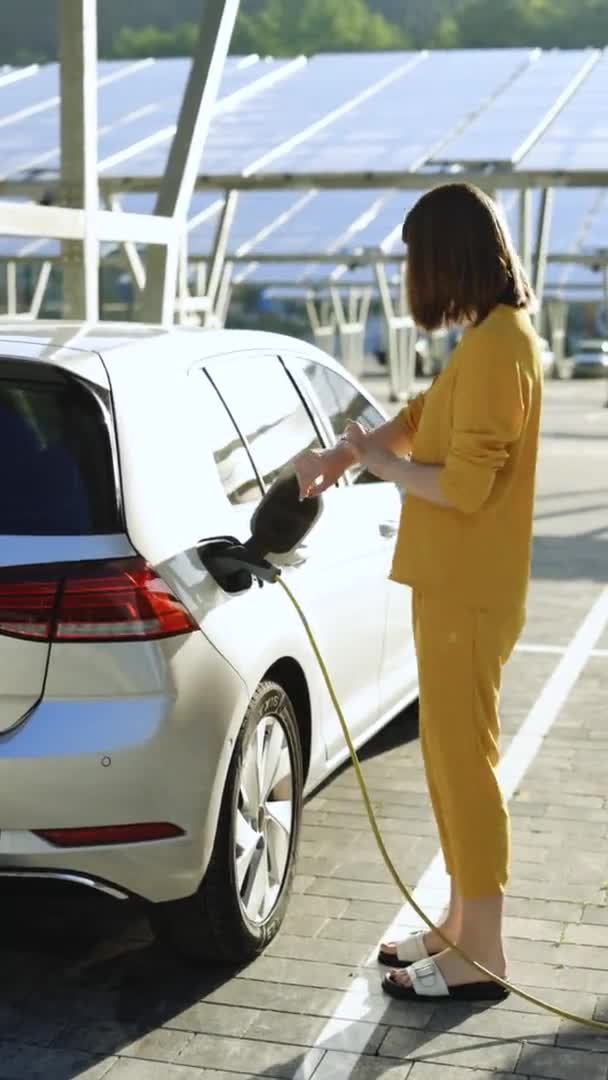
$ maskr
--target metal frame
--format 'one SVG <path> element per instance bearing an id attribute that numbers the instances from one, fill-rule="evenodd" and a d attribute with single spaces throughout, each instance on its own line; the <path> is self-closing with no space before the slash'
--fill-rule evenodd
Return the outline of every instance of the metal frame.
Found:
<path id="1" fill-rule="evenodd" d="M 376 262 L 374 268 L 385 324 L 390 387 L 390 400 L 394 402 L 407 399 L 415 376 L 415 350 L 417 331 L 413 320 L 407 309 L 407 298 L 405 284 L 405 261 L 401 264 L 399 274 L 399 284 L 396 305 L 394 301 L 384 263 Z"/>
<path id="2" fill-rule="evenodd" d="M 144 320 L 165 325 L 173 321 L 178 272 L 179 246 L 187 224 L 187 213 L 195 186 L 197 173 L 209 127 L 239 5 L 239 0 L 207 0 L 201 21 L 198 39 L 164 175 L 158 187 L 155 214 L 170 220 L 173 227 L 171 238 L 165 246 L 149 248 L 146 264 L 146 283 L 139 313 Z"/>
<path id="3" fill-rule="evenodd" d="M 520 193 L 519 249 L 541 298 L 548 261 L 599 265 L 595 255 L 547 255 L 554 187 L 608 186 L 608 169 L 573 172 L 519 170 L 499 161 L 478 167 L 423 168 L 438 148 L 431 148 L 406 172 L 314 173 L 285 174 L 254 171 L 281 157 L 283 143 L 240 174 L 216 176 L 197 174 L 238 7 L 238 0 L 207 0 L 197 47 L 164 174 L 157 177 L 118 176 L 97 178 L 96 143 L 96 0 L 61 0 L 61 72 L 62 168 L 59 183 L 52 184 L 42 176 L 24 182 L 0 181 L 0 192 L 51 198 L 60 205 L 0 204 L 0 228 L 6 235 L 53 236 L 62 241 L 67 315 L 91 319 L 97 316 L 99 241 L 119 240 L 138 294 L 138 314 L 147 320 L 170 324 L 176 313 L 185 322 L 200 314 L 207 325 L 224 321 L 231 292 L 233 267 L 238 263 L 295 262 L 341 263 L 343 251 L 268 256 L 251 251 L 260 236 L 227 257 L 229 231 L 240 191 L 303 189 L 306 193 L 290 212 L 320 189 L 421 190 L 457 179 L 473 181 L 486 190 L 517 189 Z M 386 265 L 399 260 L 394 255 L 370 250 L 347 256 L 347 266 L 373 265 L 386 322 L 393 394 L 407 393 L 414 352 L 411 336 L 412 321 L 406 310 L 402 286 L 396 307 L 388 285 Z M 188 266 L 201 263 L 187 255 L 187 212 L 193 191 L 220 188 L 226 193 L 214 244 L 204 275 L 197 269 L 194 297 L 188 286 Z M 361 337 L 370 298 L 358 289 L 348 295 L 348 312 L 336 288 L 330 293 L 331 319 L 310 300 L 309 315 L 315 334 L 340 333 L 355 365 L 359 362 L 357 336 Z M 421 61 L 420 54 L 286 141 L 288 145 L 303 141 Z M 130 191 L 158 191 L 154 215 L 122 213 L 119 194 Z M 306 61 L 298 57 L 283 69 L 266 75 L 222 101 L 222 109 L 238 98 L 251 95 L 261 83 L 275 81 Z M 542 202 L 534 253 L 531 244 L 531 188 L 542 188 Z M 52 260 L 43 260 L 31 307 L 39 312 Z M 7 263 L 9 306 L 17 311 L 15 269 L 11 258 Z M 608 257 L 602 261 L 605 297 L 608 305 Z M 135 244 L 147 245 L 145 266 Z M 279 218 L 261 232 L 267 236 L 281 223 Z M 99 190 L 110 210 L 98 210 Z M 564 93 L 553 106 L 553 113 L 563 105 Z M 122 152 L 120 160 L 127 161 L 134 154 Z M 171 129 L 166 129 L 161 136 L 168 141 Z M 441 141 L 441 145 L 455 133 L 450 131 Z M 327 284 L 336 285 L 337 273 Z"/>
<path id="4" fill-rule="evenodd" d="M 62 245 L 64 312 L 67 318 L 96 321 L 99 313 L 98 277 L 99 247 L 95 218 L 99 202 L 97 172 L 97 92 L 96 73 L 97 51 L 97 0 L 60 0 L 60 96 L 61 162 L 60 203 L 65 206 L 83 208 L 82 238 L 64 238 Z"/>

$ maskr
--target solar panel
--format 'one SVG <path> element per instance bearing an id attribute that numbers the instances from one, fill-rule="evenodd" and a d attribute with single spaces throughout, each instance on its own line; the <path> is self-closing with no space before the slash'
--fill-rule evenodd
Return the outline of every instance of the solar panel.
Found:
<path id="1" fill-rule="evenodd" d="M 588 170 L 606 170 L 608 162 L 608 67 L 608 52 L 605 51 L 588 76 L 545 133 L 518 164 L 520 168 L 528 170 L 563 170 L 567 171 Z"/>
<path id="2" fill-rule="evenodd" d="M 437 163 L 460 163 L 464 165 L 478 165 L 490 162 L 511 164 L 519 158 L 540 126 L 548 121 L 551 111 L 562 95 L 572 91 L 597 57 L 595 50 L 573 50 L 568 51 L 536 53 L 530 64 L 524 69 L 457 135 L 448 141 L 432 159 Z"/>
<path id="3" fill-rule="evenodd" d="M 102 173 L 111 163 L 128 161 L 131 149 L 147 139 L 162 139 L 164 160 L 167 154 L 191 63 L 189 59 L 171 58 L 160 61 L 100 61 L 98 67 L 98 150 L 99 168 Z M 59 69 L 56 63 L 41 68 L 37 76 L 0 88 L 0 180 L 35 171 L 52 174 L 59 169 Z M 218 100 L 225 99 L 287 64 L 285 60 L 269 62 L 229 56 L 223 73 Z M 21 118 L 21 112 L 28 109 L 37 109 Z"/>
<path id="4" fill-rule="evenodd" d="M 413 168 L 428 157 L 443 140 L 472 114 L 528 61 L 529 50 L 471 50 L 467 52 L 439 51 L 418 55 L 413 63 L 405 56 L 401 63 L 401 73 L 346 113 L 291 149 L 259 167 L 263 173 L 379 171 Z M 310 74 L 321 87 L 325 78 L 337 86 L 343 85 L 342 69 L 343 59 L 338 62 L 327 61 L 323 73 L 310 64 Z M 359 67 L 370 74 L 369 87 L 373 82 L 367 58 Z"/>
<path id="5" fill-rule="evenodd" d="M 156 137 L 168 126 L 175 124 L 180 100 L 174 89 L 166 102 L 163 94 L 159 111 L 149 125 L 141 124 L 136 141 L 127 132 L 120 145 L 115 146 L 114 153 L 121 153 L 116 163 L 108 162 L 103 168 L 105 175 L 159 176 L 164 170 L 170 145 L 168 137 L 155 142 Z M 235 117 L 243 113 L 249 117 L 259 111 L 259 99 L 274 91 L 278 93 L 277 87 L 283 87 L 281 101 L 285 107 L 285 97 L 284 80 L 289 80 L 290 74 L 304 63 L 300 60 L 269 60 L 260 61 L 254 65 L 245 65 L 232 71 L 225 86 L 225 75 L 218 96 L 218 102 L 248 87 L 256 90 L 238 107 L 227 102 L 220 108 L 212 126 L 212 130 L 219 124 L 228 137 L 235 123 Z M 151 142 L 138 148 L 134 143 L 145 138 Z M 241 138 L 246 135 L 240 128 L 246 121 L 238 120 Z M 158 94 L 158 90 L 150 89 L 151 96 Z M 208 139 L 205 148 L 205 159 L 209 143 Z M 134 149 L 135 153 L 129 153 L 130 148 Z"/>
<path id="6" fill-rule="evenodd" d="M 246 171 L 250 165 L 281 146 L 297 132 L 322 119 L 333 109 L 342 105 L 370 84 L 376 78 L 386 74 L 403 62 L 403 54 L 371 54 L 369 58 L 346 54 L 338 59 L 328 54 L 307 61 L 298 61 L 285 66 L 286 76 L 234 109 L 220 113 L 214 120 L 205 147 L 202 169 L 207 174 Z M 137 175 L 157 175 L 163 170 L 165 157 L 162 147 L 135 158 L 130 168 Z M 111 175 L 121 173 L 118 169 L 109 171 Z"/>

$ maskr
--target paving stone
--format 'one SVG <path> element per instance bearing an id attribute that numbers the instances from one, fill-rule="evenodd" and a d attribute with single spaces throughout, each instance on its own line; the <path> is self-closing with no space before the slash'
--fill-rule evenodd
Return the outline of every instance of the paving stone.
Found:
<path id="1" fill-rule="evenodd" d="M 391 1028 L 380 1048 L 379 1055 L 409 1059 L 423 1059 L 427 1056 L 433 1063 L 451 1065 L 457 1063 L 462 1066 L 485 1068 L 492 1070 L 513 1071 L 520 1053 L 520 1043 L 506 1042 L 495 1042 L 489 1039 L 456 1035 L 443 1032 L 434 1036 L 431 1032 L 416 1032 L 405 1029 Z"/>
<path id="2" fill-rule="evenodd" d="M 302 960 L 296 961 L 280 957 L 260 956 L 247 969 L 247 976 L 257 980 L 292 984 L 298 986 L 308 986 L 339 990 L 348 990 L 356 971 L 346 965 L 334 965 L 327 963 L 318 963 Z"/>
<path id="3" fill-rule="evenodd" d="M 283 934 L 311 939 L 319 935 L 327 920 L 327 917 L 323 915 L 299 914 L 289 910 L 279 933 Z"/>
<path id="4" fill-rule="evenodd" d="M 344 914 L 349 905 L 349 900 L 315 895 L 304 892 L 304 893 L 292 896 L 289 905 L 289 914 L 298 917 L 314 916 L 332 918 L 339 918 Z M 314 883 L 315 879 L 311 879 L 309 885 Z"/>
<path id="5" fill-rule="evenodd" d="M 300 960 L 315 961 L 333 964 L 341 964 L 351 967 L 361 962 L 366 958 L 369 951 L 367 946 L 356 941 L 341 942 L 337 941 L 312 940 L 281 934 L 265 949 L 265 956 L 287 958 L 291 959 L 296 962 Z"/>
<path id="6" fill-rule="evenodd" d="M 381 924 L 374 922 L 367 922 L 363 920 L 343 919 L 327 919 L 319 935 L 319 940 L 359 942 L 367 946 L 370 950 L 378 941 L 381 930 Z"/>
<path id="7" fill-rule="evenodd" d="M 248 1037 L 273 1042 L 282 1042 L 302 1046 L 320 1046 L 324 1049 L 330 1049 L 350 1052 L 374 1054 L 382 1041 L 387 1029 L 377 1024 L 357 1022 L 344 1019 L 330 1019 L 306 1016 L 286 1015 L 280 1012 L 262 1011 L 249 1030 Z"/>
<path id="8" fill-rule="evenodd" d="M 598 1003 L 598 996 L 595 994 L 552 987 L 527 986 L 521 986 L 526 992 L 561 1009 L 584 1017 L 593 1015 Z M 506 1000 L 493 1006 L 494 1011 L 532 1012 L 535 1016 L 543 1013 L 543 1009 L 512 993 Z"/>
<path id="9" fill-rule="evenodd" d="M 245 1069 L 255 1075 L 273 1076 L 287 1080 L 293 1080 L 300 1069 L 298 1080 L 309 1080 L 323 1056 L 323 1050 L 308 1050 L 297 1046 L 244 1039 L 230 1039 L 214 1036 L 196 1035 L 181 1056 L 180 1063 L 195 1065 L 206 1068 L 237 1071 Z"/>
<path id="10" fill-rule="evenodd" d="M 80 1080 L 101 1080 L 106 1077 L 115 1059 L 108 1059 L 101 1061 L 91 1055 L 52 1048 L 44 1048 L 8 1043 L 0 1044 L 0 1080 L 65 1080 L 76 1076 Z"/>
<path id="11" fill-rule="evenodd" d="M 243 1074 L 228 1073 L 205 1070 L 190 1066 L 169 1064 L 165 1062 L 143 1061 L 122 1059 L 116 1062 L 105 1076 L 103 1080 L 256 1080 L 251 1076 L 247 1077 Z"/>
<path id="12" fill-rule="evenodd" d="M 134 1023 L 121 1023 L 117 1021 L 102 1022 L 96 1021 L 87 1022 L 83 1019 L 78 1025 L 65 1030 L 57 1039 L 57 1043 L 63 1048 L 69 1048 L 101 1055 L 120 1052 L 124 1046 L 132 1042 L 143 1034 L 141 1026 Z"/>
<path id="13" fill-rule="evenodd" d="M 560 961 L 559 952 L 560 947 L 556 942 L 536 941 L 527 941 L 522 938 L 509 938 L 506 942 L 506 950 L 509 961 L 535 962 L 549 964 L 556 964 L 563 963 L 563 957 Z"/>
<path id="14" fill-rule="evenodd" d="M 401 905 L 393 903 L 383 903 L 372 901 L 354 900 L 347 901 L 347 905 L 341 917 L 344 920 L 367 921 L 377 923 L 379 927 L 379 934 L 392 923 L 394 919 L 401 909 Z"/>
<path id="15" fill-rule="evenodd" d="M 605 991 L 608 980 L 604 971 L 572 967 L 533 963 L 523 963 L 518 960 L 510 964 L 510 977 L 515 984 L 527 987 L 532 985 L 549 988 L 553 987 L 583 991 L 594 994 L 600 994 Z"/>
<path id="16" fill-rule="evenodd" d="M 388 1063 L 386 1059 L 379 1060 L 378 1058 L 328 1051 L 314 1074 L 314 1080 L 408 1080 L 412 1075 L 412 1064 L 400 1062 L 394 1064 Z"/>
<path id="17" fill-rule="evenodd" d="M 562 924 L 556 921 L 508 916 L 504 920 L 504 928 L 505 936 L 510 939 L 520 938 L 527 941 L 542 941 L 558 943 L 562 938 Z"/>
<path id="18" fill-rule="evenodd" d="M 423 1062 L 416 1062 L 407 1080 L 521 1080 L 521 1078 L 512 1073 L 489 1071 L 482 1069 L 474 1069 L 462 1068 L 457 1065 L 439 1065 Z"/>
<path id="19" fill-rule="evenodd" d="M 331 1017 L 345 996 L 339 991 L 276 982 L 265 982 L 244 977 L 226 981 L 222 986 L 206 995 L 205 1002 L 223 1005 L 249 1007 L 255 1011 L 262 1009 L 282 1010 L 286 1013 L 292 1012 L 318 1016 Z M 166 1026 L 171 1026 L 170 1020 Z"/>
<path id="20" fill-rule="evenodd" d="M 233 1036 L 237 1037 L 245 1035 L 256 1022 L 259 1016 L 259 1010 L 255 1008 L 245 1008 L 230 1004 L 218 1004 L 206 1001 L 194 1005 L 177 1014 L 164 1023 L 164 1028 L 194 1033 L 202 1033 Z"/>
<path id="21" fill-rule="evenodd" d="M 316 878 L 313 884 L 306 891 L 307 895 L 311 893 L 323 896 L 352 900 L 364 900 L 392 904 L 400 904 L 401 899 L 398 889 L 392 884 L 358 882 L 341 879 L 337 880 L 330 878 Z"/>
<path id="22" fill-rule="evenodd" d="M 556 957 L 556 962 L 570 966 L 575 966 L 599 970 L 608 971 L 608 948 L 601 946 L 599 942 L 595 945 L 561 944 L 555 949 Z"/>
<path id="23" fill-rule="evenodd" d="M 605 1036 L 598 1032 L 567 1021 L 562 1021 L 557 1038 L 557 1045 L 571 1048 L 608 1054 L 608 1027 Z M 593 1019 L 599 1019 L 597 1012 Z"/>
<path id="24" fill-rule="evenodd" d="M 525 1040 L 553 1044 L 560 1025 L 559 1019 L 548 1013 L 527 1014 L 492 1008 L 474 1010 L 463 1006 L 461 1019 L 458 1013 L 454 1014 L 454 1009 L 459 1007 L 450 1004 L 437 1008 L 429 1023 L 428 1028 L 433 1030 L 448 1031 L 453 1034 L 484 1037 L 498 1040 L 503 1039 Z"/>
<path id="25" fill-rule="evenodd" d="M 505 915 L 523 918 L 531 918 L 546 921 L 569 922 L 578 922 L 582 918 L 584 904 L 578 903 L 545 900 L 532 897 L 517 897 L 508 893 L 505 899 Z"/>
<path id="26" fill-rule="evenodd" d="M 586 905 L 580 921 L 585 924 L 608 926 L 608 906 Z"/>
<path id="27" fill-rule="evenodd" d="M 604 1080 L 608 1077 L 608 1056 L 560 1048 L 553 1048 L 524 1045 L 516 1072 L 525 1074 L 532 1078 L 545 1077 L 555 1080 Z"/>
<path id="28" fill-rule="evenodd" d="M 188 1047 L 193 1037 L 191 1033 L 162 1028 L 151 1032 L 123 1047 L 120 1051 L 121 1056 L 176 1063 L 183 1053 Z"/>

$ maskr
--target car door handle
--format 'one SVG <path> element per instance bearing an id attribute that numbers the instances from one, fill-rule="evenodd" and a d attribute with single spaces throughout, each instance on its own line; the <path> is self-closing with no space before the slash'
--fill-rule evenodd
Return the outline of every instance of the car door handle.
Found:
<path id="1" fill-rule="evenodd" d="M 380 535 L 387 540 L 396 537 L 398 530 L 398 525 L 396 521 L 383 521 L 378 526 Z"/>

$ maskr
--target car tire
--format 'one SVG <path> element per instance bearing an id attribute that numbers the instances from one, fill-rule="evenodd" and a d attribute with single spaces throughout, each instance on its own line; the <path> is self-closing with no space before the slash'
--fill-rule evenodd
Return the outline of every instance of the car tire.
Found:
<path id="1" fill-rule="evenodd" d="M 150 918 L 156 934 L 188 960 L 237 965 L 251 961 L 270 943 L 280 928 L 287 907 L 294 872 L 302 813 L 303 765 L 301 742 L 294 707 L 282 686 L 269 680 L 260 683 L 250 702 L 232 755 L 221 806 L 213 851 L 207 871 L 197 892 L 191 897 L 153 906 Z M 261 773 L 271 785 L 267 795 L 256 796 Z"/>

